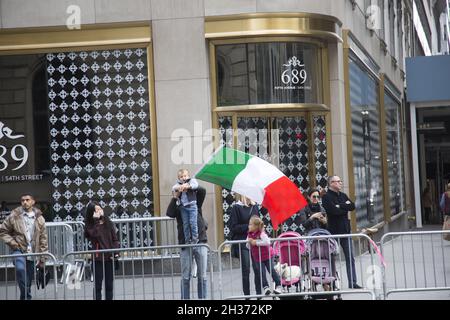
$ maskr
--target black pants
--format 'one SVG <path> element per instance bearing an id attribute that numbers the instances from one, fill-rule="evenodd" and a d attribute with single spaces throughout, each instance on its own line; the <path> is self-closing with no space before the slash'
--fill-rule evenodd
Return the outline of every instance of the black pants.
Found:
<path id="1" fill-rule="evenodd" d="M 94 291 L 94 300 L 102 300 L 102 286 L 103 278 L 105 281 L 105 300 L 113 300 L 113 281 L 114 277 L 113 272 L 114 272 L 112 259 L 108 261 L 106 257 L 105 260 L 96 260 L 94 263 L 95 286 Z"/>
<path id="2" fill-rule="evenodd" d="M 241 244 L 240 245 L 240 260 L 242 275 L 242 282 L 244 295 L 250 295 L 250 253 L 248 249 L 245 245 L 245 243 Z M 255 281 L 256 283 L 256 278 Z"/>
<path id="3" fill-rule="evenodd" d="M 346 263 L 346 267 L 349 287 L 353 287 L 357 282 L 356 272 L 355 267 L 355 261 L 353 252 L 353 248 L 352 239 L 350 238 L 340 238 L 339 240 L 344 252 Z"/>

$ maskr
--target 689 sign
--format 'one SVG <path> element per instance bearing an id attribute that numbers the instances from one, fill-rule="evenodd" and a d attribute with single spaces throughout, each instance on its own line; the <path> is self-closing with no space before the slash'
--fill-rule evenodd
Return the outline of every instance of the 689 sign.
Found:
<path id="1" fill-rule="evenodd" d="M 29 154 L 28 150 L 24 144 L 12 142 L 12 146 L 5 146 L 4 144 L 8 139 L 13 140 L 17 140 L 26 136 L 19 134 L 14 134 L 11 129 L 5 126 L 3 122 L 0 122 L 0 175 L 10 171 L 14 172 L 24 167 L 28 160 Z M 38 180 L 42 179 L 42 175 L 1 175 L 1 182 L 19 181 L 32 180 Z M 7 145 L 11 145 L 10 141 Z"/>
<path id="2" fill-rule="evenodd" d="M 305 85 L 308 78 L 307 72 L 305 68 L 305 64 L 300 61 L 295 55 L 289 59 L 287 63 L 282 65 L 287 68 L 281 73 L 281 81 L 285 86 L 275 86 L 275 89 L 287 90 L 300 89 L 311 89 L 311 87 Z"/>

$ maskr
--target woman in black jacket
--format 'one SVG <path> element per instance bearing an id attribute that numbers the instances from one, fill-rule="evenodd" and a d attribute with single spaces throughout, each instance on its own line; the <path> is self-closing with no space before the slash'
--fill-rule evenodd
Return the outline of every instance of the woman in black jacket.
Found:
<path id="1" fill-rule="evenodd" d="M 87 206 L 85 218 L 85 237 L 91 241 L 94 250 L 99 250 L 120 248 L 120 243 L 117 236 L 116 228 L 110 218 L 104 215 L 103 210 L 99 204 L 91 201 Z M 113 300 L 113 282 L 114 276 L 113 259 L 118 257 L 118 254 L 114 255 L 110 253 L 97 253 L 94 253 L 93 263 L 95 278 L 94 300 L 101 300 L 103 276 L 105 279 L 105 300 Z"/>
<path id="2" fill-rule="evenodd" d="M 319 202 L 320 196 L 319 190 L 313 189 L 308 192 L 308 205 L 301 210 L 298 214 L 300 223 L 299 225 L 300 233 L 306 235 L 312 230 L 317 228 L 326 229 L 327 227 L 327 219 L 325 210 Z"/>
<path id="3" fill-rule="evenodd" d="M 246 240 L 248 231 L 248 225 L 252 215 L 259 215 L 258 207 L 255 202 L 239 194 L 234 194 L 237 202 L 231 207 L 230 218 L 230 226 L 231 240 Z M 240 258 L 243 288 L 244 295 L 250 295 L 250 282 L 249 278 L 250 272 L 250 255 L 249 250 L 246 245 L 246 243 L 240 243 L 242 244 L 232 246 L 232 253 L 233 257 Z M 255 284 L 257 280 L 255 275 Z"/>

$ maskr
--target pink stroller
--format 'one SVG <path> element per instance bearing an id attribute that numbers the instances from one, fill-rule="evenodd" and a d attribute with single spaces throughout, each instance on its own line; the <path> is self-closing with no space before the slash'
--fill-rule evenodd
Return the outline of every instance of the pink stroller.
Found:
<path id="1" fill-rule="evenodd" d="M 309 239 L 306 241 L 307 249 L 309 256 L 309 263 L 311 287 L 312 291 L 318 291 L 318 287 L 320 284 L 325 291 L 338 291 L 338 276 L 335 263 L 335 258 L 338 253 L 339 247 L 335 239 L 331 238 L 324 238 L 320 239 Z M 314 229 L 309 232 L 307 236 L 332 236 L 326 229 Z M 323 298 L 333 298 L 333 295 L 324 295 Z M 338 294 L 337 296 L 338 300 L 340 297 Z M 315 296 L 316 298 L 321 296 Z"/>
<path id="2" fill-rule="evenodd" d="M 286 240 L 289 238 L 297 238 L 302 236 L 295 232 L 286 232 L 279 235 L 273 246 L 275 253 L 279 258 L 279 267 L 277 271 L 280 276 L 282 287 L 288 292 L 293 285 L 298 293 L 302 291 L 301 281 L 303 278 L 304 271 L 302 267 L 305 265 L 302 261 L 302 257 L 306 250 L 304 241 L 299 239 L 291 240 Z"/>

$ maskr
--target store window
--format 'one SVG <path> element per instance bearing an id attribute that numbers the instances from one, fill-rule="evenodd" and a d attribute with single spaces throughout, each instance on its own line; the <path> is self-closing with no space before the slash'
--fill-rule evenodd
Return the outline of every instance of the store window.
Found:
<path id="1" fill-rule="evenodd" d="M 327 157 L 327 141 L 326 137 L 327 127 L 327 116 L 319 114 L 298 113 L 284 116 L 281 112 L 276 114 L 242 115 L 236 111 L 236 128 L 233 128 L 233 116 L 219 116 L 220 143 L 225 146 L 233 148 L 233 129 L 237 129 L 236 148 L 247 153 L 253 154 L 274 164 L 304 193 L 313 188 L 321 189 L 326 187 L 328 170 Z M 231 190 L 222 189 L 222 202 L 224 225 L 224 235 L 227 239 L 230 232 L 228 224 L 230 217 L 230 209 L 235 200 Z M 299 231 L 298 216 L 293 216 L 282 224 L 281 231 Z M 265 209 L 260 208 L 268 233 L 273 231 L 269 215 Z"/>
<path id="2" fill-rule="evenodd" d="M 390 207 L 391 215 L 396 215 L 404 210 L 405 189 L 402 162 L 401 122 L 400 111 L 400 103 L 395 100 L 385 89 L 384 98 L 386 125 L 387 147 L 387 165 L 389 181 Z"/>
<path id="3" fill-rule="evenodd" d="M 353 163 L 356 203 L 356 212 L 357 228 L 373 225 L 383 220 L 383 188 L 380 132 L 378 102 L 378 82 L 359 62 L 357 58 L 351 57 L 349 63 L 351 116 L 352 131 Z"/>
<path id="4" fill-rule="evenodd" d="M 44 208 L 47 220 L 82 220 L 84 208 L 89 201 L 98 201 L 113 218 L 146 217 L 153 215 L 153 184 L 150 118 L 149 84 L 146 48 L 121 49 L 62 52 L 34 55 L 0 56 L 0 74 L 7 76 L 0 79 L 2 91 L 0 102 L 0 194 L 8 207 L 18 206 L 19 195 L 25 190 L 34 194 L 38 202 Z"/>
<path id="5" fill-rule="evenodd" d="M 320 87 L 321 82 L 321 65 L 319 61 L 319 51 L 317 45 L 308 43 L 288 42 L 277 42 L 273 43 L 252 43 L 221 45 L 216 46 L 217 97 L 217 106 L 233 106 L 257 104 L 304 103 L 322 103 Z"/>

